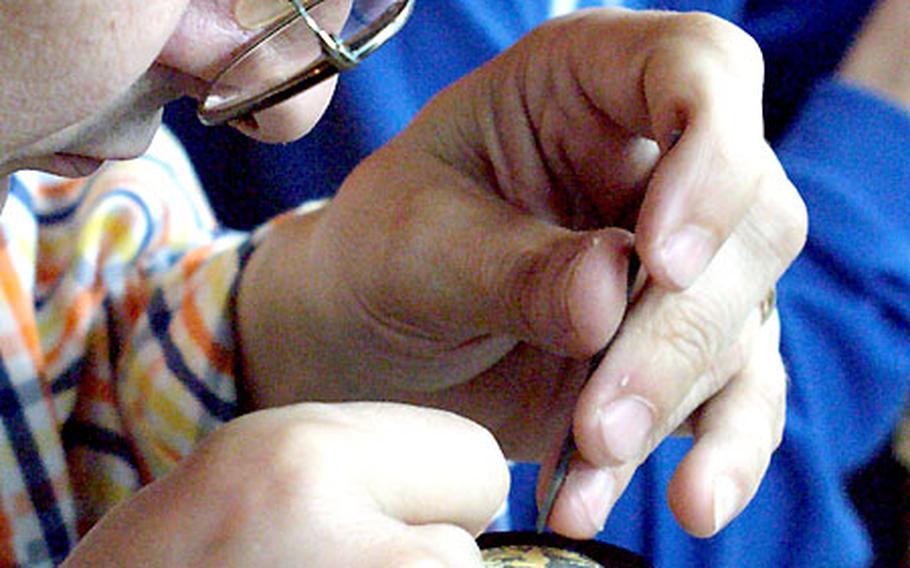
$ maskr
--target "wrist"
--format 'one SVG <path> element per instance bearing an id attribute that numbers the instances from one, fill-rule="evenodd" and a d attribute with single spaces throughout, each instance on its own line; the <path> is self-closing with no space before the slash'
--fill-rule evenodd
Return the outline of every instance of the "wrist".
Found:
<path id="1" fill-rule="evenodd" d="M 312 342 L 307 337 L 316 337 L 311 329 L 319 318 L 310 302 L 313 295 L 307 290 L 315 272 L 309 269 L 308 255 L 309 245 L 322 215 L 321 209 L 302 214 L 291 214 L 273 223 L 248 262 L 240 281 L 237 302 L 237 330 L 243 370 L 240 388 L 248 410 L 284 405 L 300 399 L 299 389 L 305 375 L 303 366 Z"/>

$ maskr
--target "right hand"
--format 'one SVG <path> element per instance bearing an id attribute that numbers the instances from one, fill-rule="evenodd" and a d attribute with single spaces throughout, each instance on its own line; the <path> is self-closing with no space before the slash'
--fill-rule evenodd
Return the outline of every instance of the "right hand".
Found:
<path id="1" fill-rule="evenodd" d="M 404 567 L 480 566 L 480 555 L 473 538 L 487 525 L 508 493 L 508 471 L 502 453 L 488 432 L 465 419 L 440 411 L 387 403 L 305 404 L 253 413 L 221 427 L 170 474 L 148 486 L 107 515 L 84 537 L 63 568 L 113 568 L 127 565 L 148 568 L 332 566 L 373 568 Z"/>
<path id="2" fill-rule="evenodd" d="M 806 230 L 804 205 L 762 135 L 762 61 L 755 43 L 732 25 L 706 15 L 595 9 L 544 25 L 501 56 L 437 96 L 404 132 L 358 167 L 324 211 L 279 225 L 252 257 L 241 285 L 239 314 L 252 397 L 261 406 L 299 400 L 394 399 L 454 409 L 490 428 L 512 459 L 542 460 L 559 445 L 574 410 L 574 434 L 587 468 L 602 471 L 616 482 L 598 489 L 596 513 L 560 515 L 560 533 L 591 537 L 636 465 L 663 439 L 712 397 L 729 401 L 705 440 L 740 439 L 744 432 L 730 416 L 750 416 L 749 428 L 769 441 L 751 458 L 723 443 L 695 447 L 678 486 L 712 504 L 714 478 L 735 479 L 738 499 L 727 509 L 738 512 L 755 492 L 782 428 L 784 377 L 781 367 L 744 390 L 738 386 L 753 344 L 742 335 L 751 314 L 801 248 Z M 651 279 L 612 350 L 578 399 L 587 359 L 614 335 L 625 307 L 627 256 L 634 245 Z M 719 530 L 714 515 L 709 507 L 681 508 L 684 527 L 701 536 Z M 621 398 L 643 401 L 645 420 L 607 419 L 605 410 Z M 771 413 L 756 409 L 765 393 L 775 402 Z M 774 346 L 760 352 L 774 364 L 781 360 Z M 579 510 L 579 489 L 566 508 Z M 626 440 L 624 449 L 605 439 L 609 436 Z M 727 388 L 749 396 L 722 396 Z"/>

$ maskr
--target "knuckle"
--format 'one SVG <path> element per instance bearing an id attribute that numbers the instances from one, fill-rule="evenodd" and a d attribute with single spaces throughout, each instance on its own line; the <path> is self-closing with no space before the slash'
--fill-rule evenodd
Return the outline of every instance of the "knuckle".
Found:
<path id="1" fill-rule="evenodd" d="M 564 254 L 559 251 L 524 251 L 511 259 L 504 288 L 505 312 L 509 314 L 508 319 L 516 329 L 510 331 L 521 339 L 553 345 L 573 344 L 578 341 L 579 332 L 573 322 L 566 294 L 562 293 L 568 284 L 567 277 L 570 273 L 569 266 L 573 259 L 572 255 Z"/>
<path id="2" fill-rule="evenodd" d="M 546 268 L 546 259 L 540 254 L 531 253 L 529 254 L 520 254 L 511 260 L 507 273 L 505 291 L 505 311 L 510 314 L 509 320 L 516 326 L 518 334 L 524 338 L 535 336 L 537 326 L 535 322 L 541 317 L 536 284 L 539 274 Z"/>
<path id="3" fill-rule="evenodd" d="M 298 526 L 300 518 L 320 518 L 338 507 L 339 501 L 352 487 L 346 464 L 349 457 L 339 439 L 352 428 L 331 405 L 309 403 L 305 409 L 261 411 L 240 417 L 224 425 L 207 438 L 181 466 L 189 487 L 195 488 L 195 499 L 207 505 L 207 521 L 199 531 L 206 542 L 242 542 L 253 534 L 260 534 L 264 524 L 282 532 Z"/>
<path id="4" fill-rule="evenodd" d="M 711 121 L 712 138 L 710 142 L 711 171 L 722 172 L 749 172 L 751 163 L 754 159 L 754 145 L 751 141 L 743 141 L 742 137 L 743 131 L 733 131 L 726 125 L 721 123 L 728 118 L 722 113 L 716 113 L 709 117 Z M 748 205 L 754 202 L 760 182 L 752 176 L 752 180 L 747 177 L 743 183 L 742 178 L 724 186 L 731 199 L 739 199 L 741 209 L 740 215 L 744 214 Z M 716 215 L 720 215 L 722 210 L 717 210 Z"/>
<path id="5" fill-rule="evenodd" d="M 793 185 L 778 165 L 777 171 L 766 173 L 759 182 L 762 205 L 759 209 L 762 218 L 758 220 L 758 230 L 764 236 L 760 240 L 760 246 L 767 247 L 786 265 L 796 258 L 806 242 L 809 220 L 806 206 Z"/>
<path id="6" fill-rule="evenodd" d="M 761 96 L 764 79 L 764 59 L 761 49 L 753 38 L 735 25 L 713 15 L 699 12 L 689 12 L 670 17 L 669 31 L 664 40 L 657 43 L 662 60 L 671 61 L 678 70 L 672 74 L 681 74 L 688 79 L 687 92 L 678 92 L 676 103 L 684 116 L 693 107 L 712 120 L 723 120 L 722 124 L 708 123 L 719 132 L 727 131 L 731 113 L 741 126 L 739 136 L 743 131 L 762 140 Z"/>
<path id="7" fill-rule="evenodd" d="M 797 256 L 805 244 L 808 232 L 808 214 L 806 206 L 788 180 L 787 184 L 793 189 L 789 192 L 790 198 L 788 204 L 785 208 L 787 213 L 781 216 L 781 239 L 786 245 L 783 252 L 790 261 Z"/>
<path id="8" fill-rule="evenodd" d="M 766 146 L 762 167 L 751 184 L 756 198 L 737 229 L 738 239 L 742 248 L 742 254 L 753 259 L 762 259 L 773 272 L 772 276 L 775 280 L 801 251 L 806 241 L 809 223 L 806 206 L 795 187 L 787 177 L 772 150 Z"/>
<path id="9" fill-rule="evenodd" d="M 711 364 L 707 374 L 708 388 L 708 392 L 715 393 L 719 391 L 741 371 L 745 368 L 751 355 L 752 349 L 741 337 L 739 341 L 734 341 L 724 354 L 718 358 Z"/>
<path id="10" fill-rule="evenodd" d="M 670 310 L 663 310 L 654 318 L 653 329 L 660 345 L 666 345 L 671 356 L 680 360 L 685 370 L 693 377 L 701 375 L 710 363 L 721 351 L 725 338 L 725 328 L 722 322 L 729 320 L 724 315 L 725 308 L 719 301 L 687 294 L 679 294 L 674 297 L 674 308 Z"/>
<path id="11" fill-rule="evenodd" d="M 702 42 L 714 52 L 721 54 L 723 58 L 734 64 L 734 68 L 741 70 L 745 69 L 753 73 L 763 74 L 764 70 L 763 55 L 760 47 L 754 38 L 733 23 L 712 14 L 701 12 L 692 12 L 680 15 L 680 23 L 682 29 L 689 29 L 697 31 Z"/>
<path id="12" fill-rule="evenodd" d="M 314 465 L 331 453 L 333 442 L 338 436 L 338 426 L 327 420 L 291 420 L 272 417 L 269 410 L 248 415 L 234 420 L 215 432 L 205 447 L 205 456 L 209 472 L 234 472 L 233 479 L 249 494 L 265 494 L 288 499 L 288 491 L 317 482 L 312 473 L 318 470 Z M 266 445 L 261 440 L 269 440 Z"/>

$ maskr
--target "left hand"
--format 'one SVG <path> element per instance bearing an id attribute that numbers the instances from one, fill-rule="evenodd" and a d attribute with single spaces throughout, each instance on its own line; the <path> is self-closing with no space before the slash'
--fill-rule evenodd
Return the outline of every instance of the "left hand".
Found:
<path id="1" fill-rule="evenodd" d="M 480 566 L 480 553 L 473 539 L 491 519 L 508 493 L 508 471 L 502 454 L 489 432 L 466 419 L 436 410 L 383 403 L 301 404 L 247 414 L 215 431 L 173 471 L 117 506 L 93 527 L 64 564 L 64 568 L 118 568 L 126 565 L 147 568 L 279 568 L 293 566 L 385 568 L 391 566 Z"/>

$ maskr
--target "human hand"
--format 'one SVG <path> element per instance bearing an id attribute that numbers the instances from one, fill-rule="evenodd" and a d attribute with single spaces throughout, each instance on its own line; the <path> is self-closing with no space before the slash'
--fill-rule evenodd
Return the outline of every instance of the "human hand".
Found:
<path id="1" fill-rule="evenodd" d="M 248 414 L 217 431 L 169 475 L 157 481 L 99 521 L 64 564 L 65 568 L 121 566 L 166 567 L 269 567 L 302 566 L 336 567 L 480 566 L 480 554 L 473 539 L 488 523 L 508 493 L 508 471 L 501 452 L 489 433 L 465 419 L 440 411 L 383 403 L 306 404 Z"/>
<path id="2" fill-rule="evenodd" d="M 240 321 L 254 402 L 265 406 L 295 400 L 395 399 L 442 406 L 470 416 L 492 430 L 511 458 L 541 460 L 558 445 L 582 385 L 585 361 L 614 335 L 624 309 L 628 255 L 634 245 L 650 278 L 614 347 L 579 400 L 573 428 L 583 459 L 573 467 L 609 473 L 594 479 L 597 495 L 570 480 L 554 510 L 553 527 L 571 536 L 590 536 L 641 459 L 710 397 L 717 420 L 696 420 L 700 440 L 680 469 L 675 486 L 693 497 L 675 501 L 683 525 L 698 535 L 715 531 L 712 480 L 721 469 L 740 482 L 738 511 L 754 490 L 780 434 L 784 379 L 777 350 L 755 348 L 746 321 L 803 244 L 805 230 L 804 206 L 763 138 L 761 114 L 761 58 L 753 42 L 734 27 L 710 16 L 597 10 L 545 25 L 500 57 L 436 97 L 405 132 L 358 167 L 325 211 L 280 224 L 251 260 L 241 286 Z M 638 429 L 638 447 L 619 451 L 605 442 L 603 431 L 616 428 L 600 412 L 621 393 L 647 402 L 649 423 Z M 717 440 L 727 433 L 740 440 L 736 413 L 752 416 L 743 429 L 764 434 L 768 442 L 749 457 Z M 773 412 L 764 413 L 755 393 L 771 397 Z M 669 238 L 684 227 L 682 244 Z M 594 512 L 579 500 L 586 492 Z"/>
<path id="3" fill-rule="evenodd" d="M 910 3 L 903 0 L 879 0 L 855 38 L 850 49 L 841 64 L 838 72 L 840 76 L 850 82 L 878 92 L 898 103 L 910 109 L 910 38 L 907 33 L 907 29 L 910 24 Z"/>
<path id="4" fill-rule="evenodd" d="M 735 335 L 736 317 L 728 311 L 736 301 L 716 301 L 738 291 L 724 287 L 735 286 L 742 276 L 728 273 L 727 254 L 736 247 L 724 246 L 707 271 L 689 290 L 675 294 L 653 287 L 632 308 L 606 356 L 581 393 L 574 418 L 575 439 L 581 453 L 573 458 L 559 498 L 547 518 L 553 530 L 578 538 L 590 538 L 601 529 L 612 506 L 625 489 L 639 465 L 664 438 L 673 433 L 694 435 L 694 444 L 678 467 L 668 489 L 668 501 L 680 525 L 693 536 L 705 537 L 713 535 L 729 523 L 752 499 L 782 437 L 785 417 L 787 378 L 778 349 L 780 330 L 778 316 L 770 302 L 753 310 L 733 345 L 723 341 L 724 332 Z M 539 481 L 538 494 L 541 498 L 553 464 L 551 459 Z M 649 352 L 641 346 L 658 345 L 661 349 Z M 726 345 L 712 344 L 714 335 Z"/>

